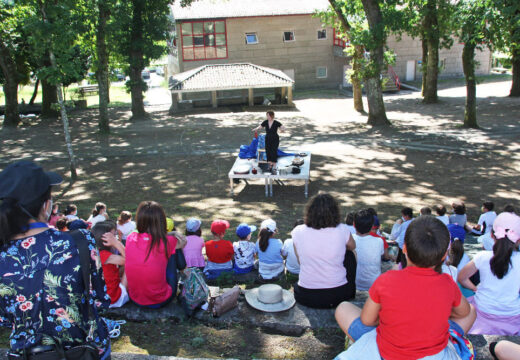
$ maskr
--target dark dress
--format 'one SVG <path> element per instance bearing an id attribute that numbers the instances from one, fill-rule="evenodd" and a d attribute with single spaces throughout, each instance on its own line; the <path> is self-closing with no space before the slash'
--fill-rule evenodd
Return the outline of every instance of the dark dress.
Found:
<path id="1" fill-rule="evenodd" d="M 282 126 L 282 124 L 276 120 L 274 120 L 270 128 L 268 124 L 268 120 L 264 120 L 261 125 L 263 127 L 266 129 L 265 147 L 267 159 L 268 162 L 277 162 L 278 156 L 279 137 L 277 133 L 278 128 Z"/>

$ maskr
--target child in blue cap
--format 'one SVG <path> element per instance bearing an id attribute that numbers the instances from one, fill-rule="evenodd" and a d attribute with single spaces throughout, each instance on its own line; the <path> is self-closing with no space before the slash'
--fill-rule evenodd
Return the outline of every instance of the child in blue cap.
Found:
<path id="1" fill-rule="evenodd" d="M 245 223 L 243 223 L 238 226 L 236 230 L 236 234 L 239 239 L 240 240 L 233 243 L 234 253 L 234 265 L 233 269 L 235 273 L 240 274 L 248 273 L 252 271 L 254 267 L 255 256 L 257 252 L 256 247 L 254 243 L 250 241 L 252 232 L 256 231 L 256 227 Z"/>

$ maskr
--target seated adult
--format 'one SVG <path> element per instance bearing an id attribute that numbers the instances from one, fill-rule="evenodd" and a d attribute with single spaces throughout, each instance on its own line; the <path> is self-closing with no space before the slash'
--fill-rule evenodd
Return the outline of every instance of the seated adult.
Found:
<path id="1" fill-rule="evenodd" d="M 476 292 L 473 298 L 467 299 L 474 304 L 477 311 L 477 319 L 468 333 L 473 334 L 500 335 L 520 335 L 520 255 L 518 248 L 520 241 L 520 217 L 511 213 L 501 213 L 494 221 L 492 234 L 495 241 L 492 251 L 481 251 L 459 272 L 458 279 L 462 286 Z M 480 275 L 480 283 L 477 288 L 469 278 L 478 271 Z"/>
<path id="2" fill-rule="evenodd" d="M 340 215 L 339 206 L 335 198 L 328 194 L 319 194 L 312 198 L 308 203 L 305 210 L 305 223 L 294 228 L 291 234 L 297 258 L 300 265 L 299 281 L 294 287 L 295 300 L 303 305 L 315 308 L 334 308 L 343 301 L 354 298 L 356 290 L 355 280 L 356 276 L 356 260 L 352 251 L 357 246 L 346 224 L 340 223 Z"/>
<path id="3" fill-rule="evenodd" d="M 128 292 L 132 301 L 138 305 L 150 308 L 159 308 L 167 304 L 175 297 L 177 289 L 177 269 L 183 269 L 186 265 L 181 249 L 186 245 L 185 237 L 177 232 L 166 233 L 167 226 L 165 213 L 161 205 L 153 201 L 144 201 L 139 204 L 136 215 L 137 232 L 133 232 L 127 237 L 126 246 L 125 270 L 128 284 Z"/>
<path id="4" fill-rule="evenodd" d="M 2 292 L 0 299 L 0 324 L 12 329 L 10 337 L 10 359 L 60 358 L 53 342 L 61 344 L 61 350 L 68 348 L 86 344 L 88 335 L 92 336 L 91 351 L 99 355 L 102 360 L 110 357 L 110 340 L 105 322 L 98 316 L 95 306 L 107 308 L 111 301 L 104 289 L 105 285 L 101 269 L 97 267 L 99 255 L 95 249 L 95 241 L 88 230 L 77 230 L 81 233 L 76 240 L 68 233 L 49 228 L 47 223 L 52 207 L 51 186 L 63 182 L 57 173 L 44 172 L 42 168 L 31 162 L 22 161 L 7 166 L 0 174 L 0 197 L 3 201 L 0 207 L 0 285 Z M 84 241 L 90 250 L 89 262 L 90 284 L 86 284 L 91 288 L 90 303 L 84 298 L 83 268 L 80 264 L 80 255 L 75 241 Z M 92 322 L 87 322 L 90 313 Z"/>

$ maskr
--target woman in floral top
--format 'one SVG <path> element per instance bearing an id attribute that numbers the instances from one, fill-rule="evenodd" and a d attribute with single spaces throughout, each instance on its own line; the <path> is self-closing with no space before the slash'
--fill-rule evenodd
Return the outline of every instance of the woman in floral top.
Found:
<path id="1" fill-rule="evenodd" d="M 88 242 L 90 257 L 91 296 L 87 305 L 83 293 L 83 285 L 79 254 L 74 241 L 70 235 L 48 227 L 46 223 L 52 208 L 51 185 L 61 184 L 61 177 L 57 174 L 44 171 L 34 163 L 24 161 L 11 164 L 0 173 L 0 197 L 3 201 L 0 207 L 0 325 L 13 328 L 10 338 L 11 354 L 21 354 L 23 350 L 39 346 L 39 350 L 50 351 L 56 339 L 62 342 L 65 348 L 82 344 L 91 339 L 98 347 L 101 359 L 110 359 L 110 342 L 106 324 L 97 314 L 98 308 L 108 308 L 111 299 L 107 295 L 98 253 L 95 247 L 95 241 L 88 231 L 80 230 Z M 87 306 L 90 306 L 91 318 Z"/>

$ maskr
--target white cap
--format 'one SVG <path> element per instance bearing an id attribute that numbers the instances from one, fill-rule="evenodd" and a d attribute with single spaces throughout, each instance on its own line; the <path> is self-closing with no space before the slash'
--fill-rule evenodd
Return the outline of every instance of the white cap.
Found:
<path id="1" fill-rule="evenodd" d="M 275 221 L 271 219 L 265 219 L 261 224 L 260 229 L 266 229 L 274 233 L 275 231 L 276 233 L 277 226 Z"/>

